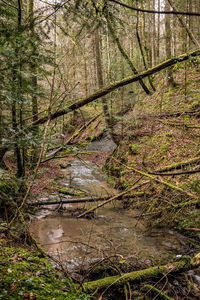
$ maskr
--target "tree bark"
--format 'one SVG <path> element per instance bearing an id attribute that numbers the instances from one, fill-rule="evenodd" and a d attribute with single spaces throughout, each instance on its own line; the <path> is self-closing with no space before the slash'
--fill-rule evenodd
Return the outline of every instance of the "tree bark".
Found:
<path id="1" fill-rule="evenodd" d="M 165 43 L 166 59 L 169 59 L 171 56 L 171 22 L 170 15 L 165 15 Z M 167 71 L 167 81 L 170 86 L 175 87 L 176 85 L 176 84 L 173 77 L 173 72 L 171 67 L 169 67 Z M 168 10 L 170 9 L 170 6 L 168 0 L 165 0 L 165 9 Z"/>
<path id="2" fill-rule="evenodd" d="M 36 94 L 35 94 L 37 90 L 37 79 L 36 75 L 37 71 L 37 64 L 34 57 L 38 56 L 37 55 L 37 47 L 34 41 L 31 45 L 32 57 L 32 61 L 30 62 L 31 80 L 33 89 L 32 100 L 32 114 L 33 118 L 32 119 L 33 123 L 37 121 L 38 119 L 38 103 Z M 29 20 L 30 32 L 30 37 L 33 41 L 35 37 L 34 24 L 34 0 L 28 0 L 28 10 L 27 12 Z M 33 169 L 36 165 L 38 157 L 37 145 L 32 149 L 31 158 L 31 165 Z M 38 126 L 33 126 L 32 131 L 33 137 L 37 139 L 38 133 Z"/>
<path id="3" fill-rule="evenodd" d="M 100 46 L 100 39 L 99 28 L 97 28 L 94 34 L 94 43 L 96 62 L 96 66 L 98 85 L 99 89 L 103 88 L 103 76 L 101 59 Z M 105 120 L 107 129 L 111 136 L 111 137 L 116 144 L 118 145 L 119 143 L 117 136 L 114 131 L 113 122 L 110 115 L 107 100 L 105 97 L 102 97 L 102 106 Z"/>

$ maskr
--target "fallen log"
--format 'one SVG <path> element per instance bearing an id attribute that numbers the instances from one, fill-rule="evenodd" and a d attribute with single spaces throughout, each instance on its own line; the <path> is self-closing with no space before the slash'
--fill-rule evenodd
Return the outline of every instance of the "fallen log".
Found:
<path id="1" fill-rule="evenodd" d="M 194 109 L 196 110 L 184 111 L 178 111 L 174 112 L 168 111 L 160 113 L 147 114 L 139 115 L 138 114 L 137 119 L 141 120 L 145 120 L 151 118 L 159 118 L 159 119 L 161 118 L 176 117 L 182 116 L 186 114 L 189 115 L 196 115 L 200 113 L 200 109 Z M 162 120 L 157 120 L 160 121 Z"/>
<path id="2" fill-rule="evenodd" d="M 184 194 L 193 199 L 195 199 L 190 203 L 194 204 L 200 201 L 200 197 L 197 195 L 184 190 L 181 188 L 170 183 L 157 178 L 153 176 L 149 173 L 147 173 L 143 171 L 137 170 L 139 169 L 129 167 L 123 164 L 115 159 L 116 162 L 122 165 L 128 169 L 133 171 L 141 175 L 149 178 L 154 181 L 164 185 L 172 189 L 180 192 Z M 176 205 L 172 205 L 175 207 L 176 207 Z M 181 205 L 183 204 L 178 204 Z"/>
<path id="3" fill-rule="evenodd" d="M 65 204 L 82 203 L 91 202 L 104 201 L 109 199 L 113 196 L 103 196 L 101 197 L 93 197 L 75 198 L 63 200 L 55 201 L 57 200 L 51 201 L 39 201 L 31 203 L 26 203 L 31 206 L 56 205 Z M 144 193 L 140 192 L 133 194 L 128 194 L 120 196 L 119 196 L 114 200 L 122 200 L 122 198 L 125 199 L 127 198 L 140 197 L 144 195 Z"/>
<path id="4" fill-rule="evenodd" d="M 150 172 L 148 173 L 152 175 L 167 176 L 171 176 L 184 175 L 188 175 L 198 173 L 200 172 L 200 169 L 199 168 L 195 170 L 191 170 L 179 172 L 164 173 L 156 172 Z"/>
<path id="5" fill-rule="evenodd" d="M 161 172 L 170 171 L 176 169 L 181 169 L 183 167 L 194 164 L 200 162 L 200 156 L 196 156 L 198 157 L 194 157 L 189 159 L 185 161 L 180 161 L 182 162 L 175 163 L 171 165 L 166 166 L 157 170 L 156 171 L 156 172 L 160 172 L 161 174 Z"/>
<path id="6" fill-rule="evenodd" d="M 51 120 L 53 120 L 59 117 L 82 107 L 108 94 L 117 89 L 127 85 L 131 83 L 136 82 L 140 80 L 156 73 L 169 67 L 187 60 L 190 58 L 192 58 L 200 55 L 200 49 L 195 50 L 189 53 L 185 53 L 179 56 L 171 58 L 157 65 L 150 69 L 144 71 L 137 75 L 130 76 L 119 81 L 113 83 L 103 88 L 84 98 L 78 100 L 74 102 L 70 105 L 64 109 L 58 110 L 51 115 Z M 46 123 L 48 119 L 48 116 L 45 116 L 32 123 L 32 126 L 40 125 Z"/>
<path id="7" fill-rule="evenodd" d="M 37 206 L 50 205 L 67 204 L 80 203 L 93 202 L 105 200 L 110 198 L 110 196 L 105 196 L 107 197 L 88 198 L 89 197 L 81 198 L 74 198 L 65 200 L 53 201 L 39 201 L 32 203 L 28 203 L 28 205 L 33 206 Z"/>
<path id="8" fill-rule="evenodd" d="M 83 213 L 78 216 L 77 218 L 78 218 L 82 217 L 91 212 L 105 205 L 106 204 L 111 202 L 112 201 L 116 200 L 120 197 L 123 196 L 128 195 L 128 193 L 134 189 L 138 188 L 138 184 L 136 187 L 136 184 L 141 180 L 143 176 L 142 176 L 132 185 L 134 186 L 132 186 L 126 190 L 118 194 L 113 196 L 114 197 L 111 197 L 107 200 L 89 209 Z M 142 185 L 147 183 L 148 181 L 142 184 Z"/>
<path id="9" fill-rule="evenodd" d="M 188 128 L 186 129 L 191 128 L 200 128 L 200 125 L 195 124 L 191 124 L 182 122 L 169 122 L 171 121 L 165 122 L 161 120 L 158 120 L 164 125 L 166 125 L 174 127 L 179 127 Z"/>
<path id="10" fill-rule="evenodd" d="M 123 285 L 128 282 L 131 283 L 141 282 L 151 278 L 166 276 L 169 274 L 180 273 L 184 271 L 187 271 L 191 269 L 197 268 L 200 264 L 200 253 L 198 253 L 193 259 L 188 256 L 183 256 L 180 261 L 167 264 L 168 265 L 152 267 L 147 269 L 126 273 L 120 274 L 122 275 L 111 276 L 93 281 L 83 283 L 83 288 L 87 293 L 91 293 L 97 291 L 101 291 L 110 287 L 111 286 L 119 287 Z"/>

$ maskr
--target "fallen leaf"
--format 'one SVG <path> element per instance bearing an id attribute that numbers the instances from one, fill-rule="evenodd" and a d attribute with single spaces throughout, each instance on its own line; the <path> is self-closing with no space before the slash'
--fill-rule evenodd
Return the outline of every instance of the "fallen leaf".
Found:
<path id="1" fill-rule="evenodd" d="M 10 286 L 10 289 L 14 291 L 15 289 L 16 291 L 17 287 L 13 282 Z"/>
<path id="2" fill-rule="evenodd" d="M 12 259 L 13 262 L 16 262 L 22 259 L 21 258 L 18 254 L 15 254 Z"/>
<path id="3" fill-rule="evenodd" d="M 63 285 L 61 288 L 62 291 L 68 292 L 70 291 L 66 288 L 67 287 Z"/>
<path id="4" fill-rule="evenodd" d="M 30 298 L 30 294 L 29 293 L 25 293 L 23 294 L 24 298 Z"/>
<path id="5" fill-rule="evenodd" d="M 33 299 L 37 299 L 37 296 L 32 293 L 30 293 L 30 298 Z"/>
<path id="6" fill-rule="evenodd" d="M 41 274 L 41 271 L 37 271 L 35 275 L 38 276 Z"/>

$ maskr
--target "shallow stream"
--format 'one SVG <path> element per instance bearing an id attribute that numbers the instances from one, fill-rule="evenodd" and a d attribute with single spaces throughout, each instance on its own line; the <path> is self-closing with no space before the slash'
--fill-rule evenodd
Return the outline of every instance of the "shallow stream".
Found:
<path id="1" fill-rule="evenodd" d="M 78 267 L 96 261 L 107 256 L 117 255 L 122 259 L 138 257 L 145 257 L 147 260 L 159 258 L 167 252 L 176 255 L 184 254 L 186 241 L 184 237 L 170 230 L 149 230 L 145 222 L 135 217 L 141 212 L 134 210 L 129 210 L 123 209 L 119 200 L 113 203 L 98 209 L 94 219 L 77 218 L 71 216 L 63 211 L 60 213 L 56 211 L 56 206 L 51 207 L 54 211 L 47 210 L 47 207 L 39 211 L 38 214 L 30 224 L 30 229 L 33 234 L 46 251 L 46 252 L 62 261 L 70 272 Z M 61 186 L 71 186 L 85 190 L 92 196 L 107 196 L 117 192 L 108 184 L 106 176 L 101 174 L 97 167 L 79 160 L 72 160 L 69 168 L 63 170 L 65 177 L 65 181 L 61 182 Z M 64 209 L 88 208 L 96 204 L 94 203 L 90 204 L 71 204 L 63 205 Z M 49 198 L 54 197 L 56 195 L 47 197 Z M 71 198 L 69 195 L 65 198 Z"/>

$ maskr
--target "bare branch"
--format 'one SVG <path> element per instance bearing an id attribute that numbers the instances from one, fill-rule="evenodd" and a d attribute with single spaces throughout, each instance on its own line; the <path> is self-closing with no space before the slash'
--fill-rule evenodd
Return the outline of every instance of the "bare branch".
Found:
<path id="1" fill-rule="evenodd" d="M 200 13 L 194 12 L 177 11 L 171 10 L 173 11 L 160 11 L 150 10 L 142 9 L 128 5 L 119 1 L 115 0 L 110 0 L 108 1 L 113 2 L 129 9 L 134 10 L 140 12 L 150 13 L 157 14 L 166 14 L 183 15 L 196 16 L 200 16 Z"/>

